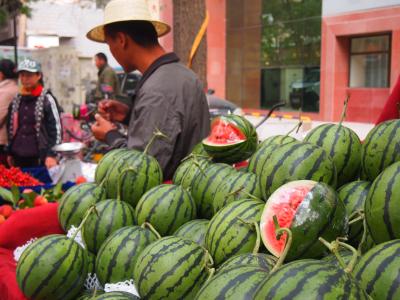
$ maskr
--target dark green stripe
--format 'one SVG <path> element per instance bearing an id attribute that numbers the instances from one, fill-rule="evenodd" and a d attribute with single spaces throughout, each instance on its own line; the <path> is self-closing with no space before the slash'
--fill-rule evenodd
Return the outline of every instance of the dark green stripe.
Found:
<path id="1" fill-rule="evenodd" d="M 396 239 L 397 237 L 394 232 L 393 226 L 390 213 L 390 206 L 391 202 L 393 202 L 392 196 L 393 186 L 400 174 L 400 165 L 396 170 L 395 174 L 389 181 L 386 188 L 384 203 L 384 210 L 383 219 L 385 224 L 391 240 Z"/>
<path id="2" fill-rule="evenodd" d="M 187 198 L 184 190 L 178 186 L 175 186 L 173 190 L 173 199 L 170 200 L 171 205 L 174 204 L 174 212 L 172 220 L 168 226 L 166 231 L 168 234 L 172 234 L 172 229 L 175 225 L 176 227 L 177 222 L 182 222 L 181 218 L 178 218 L 179 215 L 180 217 L 182 205 L 183 206 L 187 206 L 185 202 Z M 177 193 L 179 193 L 179 197 L 177 203 L 175 197 L 176 199 Z"/>
<path id="3" fill-rule="evenodd" d="M 380 166 L 379 170 L 381 171 L 384 170 L 385 166 L 386 166 L 385 161 L 386 157 L 387 158 L 389 150 L 392 146 L 392 142 L 395 141 L 395 137 L 398 136 L 397 130 L 400 128 L 400 122 L 396 121 L 398 122 L 394 122 L 394 127 L 391 131 L 388 138 L 386 145 L 382 153 L 381 158 Z"/>

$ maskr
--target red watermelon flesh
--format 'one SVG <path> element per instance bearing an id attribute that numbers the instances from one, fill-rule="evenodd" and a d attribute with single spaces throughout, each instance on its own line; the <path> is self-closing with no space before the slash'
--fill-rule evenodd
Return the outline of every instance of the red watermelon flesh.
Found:
<path id="1" fill-rule="evenodd" d="M 279 240 L 276 237 L 275 225 L 273 219 L 274 215 L 276 216 L 280 227 L 290 228 L 298 207 L 303 201 L 315 184 L 313 181 L 304 180 L 304 184 L 299 186 L 297 180 L 297 185 L 291 185 L 291 183 L 286 184 L 284 189 L 279 189 L 272 194 L 268 200 L 263 212 L 260 223 L 261 235 L 265 245 L 272 254 L 279 257 L 283 251 L 285 246 L 287 235 L 286 233 L 282 234 Z"/>
<path id="2" fill-rule="evenodd" d="M 246 136 L 233 124 L 225 121 L 220 118 L 216 118 L 218 119 L 214 120 L 211 126 L 211 131 L 210 135 L 206 139 L 207 144 L 214 144 L 223 145 L 236 144 L 242 142 L 246 140 Z"/>

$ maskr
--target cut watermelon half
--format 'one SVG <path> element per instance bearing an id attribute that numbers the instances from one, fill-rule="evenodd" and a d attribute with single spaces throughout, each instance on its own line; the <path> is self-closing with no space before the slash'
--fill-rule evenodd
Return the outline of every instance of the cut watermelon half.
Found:
<path id="1" fill-rule="evenodd" d="M 279 258 L 285 247 L 287 237 L 286 233 L 282 234 L 279 240 L 276 237 L 276 231 L 273 217 L 276 216 L 280 227 L 290 228 L 299 206 L 317 183 L 318 182 L 307 180 L 299 180 L 297 181 L 289 182 L 278 189 L 270 196 L 265 206 L 260 223 L 261 234 L 264 244 L 270 253 Z"/>
<path id="2" fill-rule="evenodd" d="M 222 118 L 216 118 L 211 125 L 211 134 L 202 142 L 211 146 L 217 146 L 232 145 L 245 142 L 246 138 L 245 134 L 237 127 L 231 122 L 228 122 Z"/>

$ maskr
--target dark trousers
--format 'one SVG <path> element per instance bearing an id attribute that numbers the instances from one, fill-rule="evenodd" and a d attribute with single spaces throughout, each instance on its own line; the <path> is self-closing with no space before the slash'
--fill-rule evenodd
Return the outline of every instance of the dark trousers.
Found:
<path id="1" fill-rule="evenodd" d="M 15 167 L 26 168 L 37 167 L 42 165 L 39 157 L 21 157 L 13 155 L 13 159 L 14 165 Z"/>

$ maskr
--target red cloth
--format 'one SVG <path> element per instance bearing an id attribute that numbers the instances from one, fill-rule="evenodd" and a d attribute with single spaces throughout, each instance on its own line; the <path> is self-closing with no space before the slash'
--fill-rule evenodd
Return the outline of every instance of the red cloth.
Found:
<path id="1" fill-rule="evenodd" d="M 399 118 L 399 109 L 398 105 L 400 104 L 400 76 L 399 76 L 396 83 L 394 88 L 385 104 L 384 108 L 379 117 L 375 123 L 377 125 L 385 121 Z"/>
<path id="2" fill-rule="evenodd" d="M 16 264 L 13 258 L 13 252 L 15 248 L 21 246 L 31 239 L 53 234 L 60 234 L 64 233 L 58 222 L 57 209 L 57 203 L 49 203 L 49 204 L 38 207 L 16 211 L 8 218 L 6 222 L 0 225 L 0 300 L 24 300 L 26 299 L 18 287 L 16 280 Z"/>

